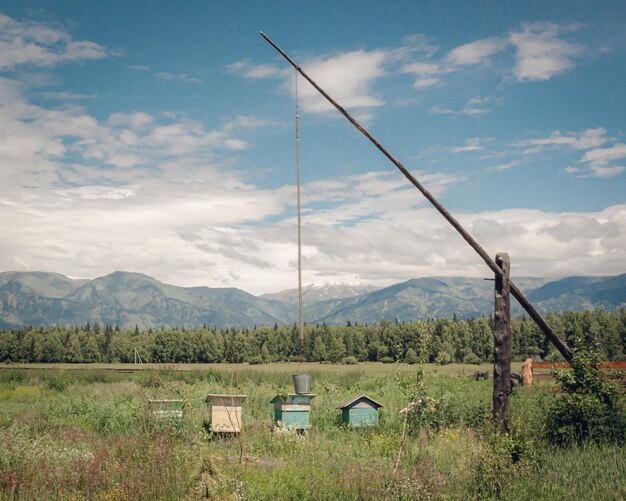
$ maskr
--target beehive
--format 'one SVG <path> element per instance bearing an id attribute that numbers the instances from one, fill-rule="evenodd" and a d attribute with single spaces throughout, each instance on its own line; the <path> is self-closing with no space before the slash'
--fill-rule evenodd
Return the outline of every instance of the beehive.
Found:
<path id="1" fill-rule="evenodd" d="M 304 430 L 310 428 L 310 414 L 311 402 L 315 395 L 313 394 L 289 394 L 287 395 L 278 395 L 271 400 L 274 405 L 274 420 L 277 426 L 285 428 L 289 428 L 299 430 Z"/>
<path id="2" fill-rule="evenodd" d="M 373 427 L 378 426 L 378 411 L 383 405 L 364 394 L 354 397 L 337 408 L 342 410 L 342 422 L 352 428 L 356 428 Z"/>
<path id="3" fill-rule="evenodd" d="M 155 399 L 149 401 L 150 412 L 155 419 L 167 421 L 173 423 L 178 423 L 182 422 L 183 414 L 183 400 L 173 399 Z"/>
<path id="4" fill-rule="evenodd" d="M 210 429 L 215 433 L 239 433 L 242 429 L 242 404 L 246 397 L 246 395 L 209 394 L 205 400 L 208 405 L 209 413 Z"/>

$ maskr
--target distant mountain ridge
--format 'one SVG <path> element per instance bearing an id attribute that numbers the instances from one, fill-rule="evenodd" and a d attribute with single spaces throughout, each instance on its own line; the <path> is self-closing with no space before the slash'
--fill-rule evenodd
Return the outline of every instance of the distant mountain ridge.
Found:
<path id="1" fill-rule="evenodd" d="M 92 280 L 72 279 L 56 273 L 11 271 L 0 273 L 0 328 L 12 328 L 24 325 L 73 325 L 96 322 L 124 327 L 197 326 L 205 324 L 217 327 L 247 327 L 291 323 L 297 319 L 297 290 L 293 289 L 272 294 L 256 296 L 235 288 L 182 287 L 166 284 L 146 275 L 119 271 Z M 493 283 L 479 278 L 449 277 L 422 277 L 380 289 L 370 286 L 337 282 L 306 287 L 304 293 L 304 316 L 307 323 L 344 324 L 348 321 L 363 323 L 379 322 L 384 319 L 406 321 L 455 315 L 459 318 L 493 314 Z M 543 278 L 516 278 L 515 282 L 540 311 L 581 310 L 600 307 L 611 310 L 626 306 L 626 274 L 608 277 L 569 277 L 554 281 Z M 520 307 L 513 301 L 513 312 L 521 313 Z"/>
<path id="2" fill-rule="evenodd" d="M 35 325 L 65 325 L 82 324 L 88 321 L 123 326 L 186 326 L 191 327 L 205 324 L 213 326 L 247 326 L 283 323 L 283 319 L 291 316 L 292 307 L 282 302 L 259 298 L 236 288 L 179 287 L 162 283 L 148 276 L 136 273 L 117 272 L 91 280 L 84 280 L 63 284 L 69 292 L 60 299 L 57 294 L 62 286 L 50 287 L 42 277 L 41 272 L 37 272 L 39 280 L 33 280 L 28 272 L 0 273 L 0 326 Z M 56 284 L 62 275 L 50 274 L 50 281 Z"/>

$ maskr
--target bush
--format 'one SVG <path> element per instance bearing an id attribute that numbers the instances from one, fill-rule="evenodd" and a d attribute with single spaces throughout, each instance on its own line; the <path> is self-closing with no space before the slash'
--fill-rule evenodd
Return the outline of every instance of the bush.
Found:
<path id="1" fill-rule="evenodd" d="M 464 364 L 479 365 L 481 362 L 480 358 L 475 354 L 473 352 L 469 352 L 463 359 Z"/>
<path id="2" fill-rule="evenodd" d="M 452 363 L 452 357 L 448 352 L 444 351 L 440 351 L 437 356 L 435 360 L 436 363 L 440 365 L 446 365 Z"/>
<path id="3" fill-rule="evenodd" d="M 4 370 L 0 372 L 0 382 L 18 383 L 22 383 L 26 381 L 26 377 L 24 372 L 20 370 Z"/>
<path id="4" fill-rule="evenodd" d="M 69 377 L 64 374 L 50 374 L 45 382 L 45 386 L 50 389 L 56 391 L 60 392 L 64 392 L 70 384 Z"/>
<path id="5" fill-rule="evenodd" d="M 509 490 L 511 485 L 515 483 L 517 479 L 527 477 L 532 474 L 537 465 L 536 454 L 532 444 L 513 434 L 503 435 L 492 435 L 486 442 L 480 443 L 474 452 L 469 465 L 469 481 L 465 488 L 465 493 L 469 499 L 502 499 Z"/>
<path id="6" fill-rule="evenodd" d="M 419 361 L 418 357 L 415 351 L 411 348 L 409 348 L 406 353 L 405 356 L 404 361 L 409 364 L 412 365 L 418 363 Z"/>
<path id="7" fill-rule="evenodd" d="M 391 357 L 387 356 L 380 358 L 380 362 L 387 364 L 392 363 L 394 363 L 394 359 Z"/>
<path id="8" fill-rule="evenodd" d="M 252 356 L 248 361 L 249 365 L 256 365 L 263 364 L 264 362 L 261 356 Z"/>
<path id="9" fill-rule="evenodd" d="M 353 356 L 349 356 L 342 359 L 341 363 L 345 365 L 356 365 L 358 364 L 358 360 Z"/>
<path id="10" fill-rule="evenodd" d="M 567 446 L 589 442 L 623 444 L 626 440 L 626 407 L 624 403 L 624 397 L 620 394 L 618 384 L 601 380 L 599 368 L 600 359 L 597 353 L 580 351 L 575 353 L 571 365 L 571 370 L 564 369 L 553 371 L 563 393 L 546 413 L 546 434 L 549 441 L 560 446 Z"/>

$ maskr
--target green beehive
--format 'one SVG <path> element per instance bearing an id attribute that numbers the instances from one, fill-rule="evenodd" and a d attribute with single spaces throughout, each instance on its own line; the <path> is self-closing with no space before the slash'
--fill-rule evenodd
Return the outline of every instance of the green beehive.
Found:
<path id="1" fill-rule="evenodd" d="M 284 428 L 290 428 L 298 430 L 304 430 L 310 428 L 310 412 L 311 402 L 315 395 L 313 394 L 289 394 L 287 395 L 278 395 L 271 400 L 274 405 L 274 420 L 277 426 Z"/>
<path id="2" fill-rule="evenodd" d="M 373 427 L 378 426 L 378 411 L 383 405 L 367 396 L 364 393 L 349 400 L 339 407 L 342 411 L 342 422 L 352 428 L 356 428 Z"/>

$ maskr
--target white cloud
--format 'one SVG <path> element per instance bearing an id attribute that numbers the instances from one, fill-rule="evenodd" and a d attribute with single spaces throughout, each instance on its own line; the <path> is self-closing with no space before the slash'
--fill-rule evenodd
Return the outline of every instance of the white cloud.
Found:
<path id="1" fill-rule="evenodd" d="M 438 45 L 434 44 L 431 38 L 423 34 L 413 34 L 402 38 L 402 44 L 410 53 L 419 54 L 431 58 L 439 49 Z"/>
<path id="2" fill-rule="evenodd" d="M 422 89 L 431 87 L 440 82 L 441 75 L 450 71 L 449 70 L 437 63 L 420 61 L 403 65 L 401 70 L 405 73 L 411 74 L 416 76 L 416 79 L 413 84 L 414 88 Z"/>
<path id="3" fill-rule="evenodd" d="M 626 158 L 626 144 L 619 143 L 607 148 L 597 148 L 585 153 L 582 160 L 586 162 L 594 163 L 604 165 L 611 161 Z"/>
<path id="4" fill-rule="evenodd" d="M 251 79 L 268 79 L 283 78 L 291 73 L 288 68 L 279 68 L 278 66 L 266 64 L 254 64 L 247 61 L 240 61 L 227 65 L 227 70 L 231 72 L 240 74 L 246 78 Z"/>
<path id="5" fill-rule="evenodd" d="M 203 82 L 201 79 L 195 77 L 191 77 L 185 73 L 158 72 L 154 74 L 158 79 L 169 82 L 173 81 L 185 83 L 190 83 L 199 84 Z"/>
<path id="6" fill-rule="evenodd" d="M 489 61 L 489 57 L 503 50 L 507 46 L 506 41 L 496 37 L 492 37 L 486 39 L 474 41 L 457 47 L 449 52 L 446 59 L 452 64 L 457 65 L 468 65 L 483 64 Z"/>
<path id="7" fill-rule="evenodd" d="M 381 106 L 385 102 L 374 94 L 372 87 L 375 81 L 385 75 L 385 66 L 393 55 L 391 51 L 380 50 L 370 51 L 359 50 L 341 53 L 332 56 L 310 59 L 303 62 L 302 67 L 310 77 L 332 97 L 344 107 L 360 110 Z M 299 78 L 299 98 L 304 110 L 313 113 L 320 113 L 335 109 L 317 91 L 302 78 Z M 293 74 L 291 73 L 286 87 L 291 91 L 294 89 Z"/>
<path id="8" fill-rule="evenodd" d="M 3 14 L 0 14 L 0 69 L 10 70 L 23 65 L 44 66 L 42 67 L 53 66 L 64 62 L 99 59 L 107 56 L 107 49 L 101 45 L 90 41 L 74 41 L 69 34 L 64 31 L 31 21 L 21 21 L 15 20 Z"/>
<path id="9" fill-rule="evenodd" d="M 521 31 L 511 33 L 509 37 L 510 42 L 516 47 L 516 64 L 514 73 L 518 80 L 546 80 L 569 69 L 574 66 L 573 58 L 582 51 L 582 47 L 558 38 L 562 30 L 558 25 L 546 22 L 524 23 Z"/>
<path id="10" fill-rule="evenodd" d="M 489 57 L 503 50 L 506 46 L 506 41 L 495 37 L 472 42 L 459 46 L 452 50 L 444 57 L 437 61 L 430 59 L 404 64 L 402 67 L 402 71 L 416 76 L 413 87 L 421 89 L 431 87 L 441 82 L 444 75 L 458 71 L 460 67 L 464 66 L 480 64 L 485 64 L 489 62 Z"/>
<path id="11" fill-rule="evenodd" d="M 513 160 L 507 163 L 501 164 L 489 168 L 486 170 L 498 172 L 509 170 L 516 166 L 520 163 L 518 160 Z"/>
<path id="12" fill-rule="evenodd" d="M 108 123 L 113 126 L 127 126 L 135 130 L 140 129 L 153 123 L 154 119 L 152 116 L 144 112 L 121 113 L 117 112 L 110 115 Z"/>
<path id="13" fill-rule="evenodd" d="M 553 131 L 549 137 L 529 139 L 516 142 L 512 146 L 527 148 L 523 153 L 528 154 L 536 153 L 547 147 L 566 147 L 578 150 L 582 150 L 600 146 L 606 143 L 608 139 L 606 138 L 607 130 L 601 127 L 599 128 L 587 129 L 581 132 L 568 132 L 565 136 L 559 131 Z"/>
<path id="14" fill-rule="evenodd" d="M 580 168 L 571 166 L 565 167 L 564 172 L 571 174 L 580 174 L 580 177 L 613 177 L 622 173 L 626 167 L 613 164 L 626 158 L 626 145 L 622 143 L 616 143 L 608 147 L 601 147 L 610 141 L 605 128 L 600 128 L 587 129 L 581 132 L 569 132 L 565 135 L 558 131 L 554 131 L 548 137 L 529 139 L 516 142 L 512 146 L 524 148 L 522 153 L 526 155 L 539 153 L 546 148 L 565 148 L 577 151 L 587 150 L 578 162 L 585 165 L 588 170 L 586 174 L 581 172 Z"/>
<path id="15" fill-rule="evenodd" d="M 322 88 L 334 99 L 343 106 L 363 115 L 367 110 L 381 106 L 384 102 L 374 91 L 373 87 L 375 82 L 387 74 L 387 66 L 395 63 L 406 55 L 408 48 L 404 47 L 397 49 L 381 50 L 357 50 L 325 56 L 306 59 L 301 62 L 302 69 Z M 247 61 L 241 61 L 227 65 L 227 70 L 251 79 L 283 79 L 282 91 L 293 94 L 295 90 L 294 71 L 290 68 L 264 64 L 254 64 Z M 309 113 L 325 113 L 334 109 L 305 79 L 298 76 L 298 93 L 302 108 Z M 371 118 L 372 114 L 367 111 L 367 117 Z"/>
<path id="16" fill-rule="evenodd" d="M 414 82 L 413 86 L 414 88 L 423 89 L 431 87 L 439 83 L 441 79 L 437 78 L 417 78 Z"/>
<path id="17" fill-rule="evenodd" d="M 513 72 L 518 81 L 546 80 L 574 66 L 574 59 L 582 50 L 582 46 L 561 39 L 560 34 L 573 31 L 571 26 L 565 27 L 545 22 L 523 23 L 521 30 L 515 31 L 503 37 L 491 37 L 469 42 L 453 49 L 438 59 L 433 58 L 434 50 L 427 54 L 427 58 L 417 62 L 407 63 L 402 66 L 402 71 L 416 75 L 413 88 L 425 89 L 444 82 L 445 75 L 461 71 L 464 67 L 491 64 L 492 56 L 506 52 L 509 47 L 515 47 L 515 65 Z M 431 107 L 431 113 L 446 114 L 455 114 L 449 107 Z M 494 67 L 494 71 L 507 72 L 504 67 Z"/>
<path id="18" fill-rule="evenodd" d="M 438 106 L 434 106 L 429 109 L 429 113 L 437 115 L 461 115 L 476 116 L 485 114 L 490 112 L 491 110 L 487 105 L 490 103 L 491 99 L 487 98 L 482 98 L 477 96 L 477 97 L 470 98 L 462 109 L 456 110 L 449 108 Z"/>
<path id="19" fill-rule="evenodd" d="M 266 127 L 273 126 L 277 124 L 277 122 L 273 120 L 261 118 L 251 115 L 240 115 L 236 117 L 227 121 L 224 126 L 224 130 L 228 131 L 239 128 L 253 129 Z"/>
<path id="20" fill-rule="evenodd" d="M 408 64 L 404 65 L 402 69 L 405 73 L 409 73 L 422 76 L 427 75 L 434 75 L 442 71 L 438 64 L 425 62 L 415 62 Z"/>
<path id="21" fill-rule="evenodd" d="M 194 171 L 192 162 L 169 166 L 162 164 L 162 173 L 129 171 L 128 180 L 119 186 L 89 185 L 57 191 L 55 199 L 14 197 L 11 192 L 1 191 L 0 202 L 5 220 L 5 243 L 0 250 L 0 261 L 8 268 L 56 270 L 70 275 L 92 277 L 120 269 L 144 272 L 170 283 L 184 285 L 235 286 L 257 293 L 293 287 L 295 280 L 295 191 L 292 185 L 266 191 L 243 183 L 235 176 L 225 181 L 221 167 L 204 165 L 200 171 Z M 303 184 L 304 282 L 334 279 L 347 279 L 383 285 L 419 276 L 442 275 L 486 276 L 489 272 L 476 255 L 449 226 L 396 171 L 384 171 L 323 180 Z M 504 247 L 512 256 L 515 276 L 562 276 L 572 274 L 612 274 L 626 266 L 626 205 L 588 213 L 553 213 L 525 208 L 456 215 L 491 255 Z M 455 175 L 417 173 L 419 179 L 438 197 L 463 180 Z M 205 176 L 200 184 L 188 182 L 195 174 Z"/>
<path id="22" fill-rule="evenodd" d="M 0 77 L 0 205 L 3 217 L 3 243 L 0 258 L 3 268 L 55 270 L 72 276 L 94 277 L 119 269 L 139 271 L 178 285 L 236 286 L 259 293 L 295 285 L 295 194 L 293 185 L 261 190 L 233 168 L 232 152 L 249 147 L 237 132 L 272 124 L 253 116 L 236 116 L 215 130 L 180 114 L 154 115 L 141 111 L 111 114 L 105 122 L 94 118 L 77 105 L 48 110 L 27 100 L 22 85 Z M 396 171 L 384 171 L 315 181 L 303 184 L 305 282 L 335 278 L 385 284 L 423 275 L 447 274 L 484 276 L 488 270 L 447 224 Z M 601 274 L 624 268 L 626 258 L 623 244 L 626 233 L 626 206 L 614 206 L 603 211 L 580 214 L 557 214 L 524 209 L 460 214 L 459 218 L 491 253 L 505 247 L 512 255 L 517 275 Z M 384 50 L 349 52 L 309 61 L 308 71 L 344 105 L 356 108 L 358 115 L 368 115 L 383 102 L 374 85 L 388 74 L 392 64 L 406 62 L 406 55 Z M 586 152 L 582 161 L 592 169 L 614 170 L 623 153 L 618 144 L 604 149 L 606 131 L 550 136 L 551 144 Z M 89 44 L 73 44 L 64 33 L 36 25 L 27 37 L 57 58 L 94 58 L 97 54 Z M 229 68 L 249 78 L 277 78 L 287 89 L 294 72 L 271 66 L 236 63 Z M 461 176 L 441 173 L 417 174 L 435 196 L 443 195 L 464 180 Z M 325 109 L 302 81 L 303 106 L 315 113 Z M 438 79 L 447 69 L 413 65 L 416 78 Z M 479 151 L 485 147 L 479 138 L 467 139 L 455 152 Z M 466 110 L 478 110 L 486 104 L 482 97 L 468 100 Z M 548 147 L 549 143 L 526 147 Z"/>
<path id="23" fill-rule="evenodd" d="M 66 102 L 69 101 L 78 101 L 95 99 L 99 97 L 98 95 L 94 94 L 81 94 L 66 92 L 43 92 L 39 94 L 46 99 L 52 99 Z"/>
<path id="24" fill-rule="evenodd" d="M 574 66 L 576 56 L 583 50 L 583 46 L 561 39 L 562 34 L 574 32 L 577 27 L 558 25 L 546 22 L 525 23 L 516 31 L 473 41 L 454 47 L 445 54 L 436 56 L 439 49 L 427 37 L 420 35 L 404 38 L 402 46 L 394 49 L 359 50 L 298 61 L 306 72 L 341 105 L 371 121 L 375 116 L 372 110 L 384 104 L 385 98 L 375 90 L 375 84 L 384 77 L 399 71 L 413 76 L 412 87 L 421 91 L 444 85 L 451 75 L 468 74 L 478 65 L 484 74 L 487 66 L 493 66 L 489 71 L 506 75 L 512 71 L 518 81 L 546 80 Z M 244 60 L 227 65 L 227 70 L 249 79 L 273 79 L 282 80 L 282 92 L 294 93 L 293 70 L 286 65 L 257 64 Z M 486 97 L 473 97 L 460 110 L 443 104 L 431 106 L 429 110 L 430 114 L 479 116 L 491 111 Z M 300 86 L 303 108 L 310 113 L 322 113 L 332 110 L 332 106 L 301 78 Z M 501 55 L 496 64 L 492 64 L 495 55 Z"/>
<path id="25" fill-rule="evenodd" d="M 575 174 L 580 172 L 580 169 L 572 166 L 568 166 L 564 168 L 564 172 L 568 174 Z"/>
<path id="26" fill-rule="evenodd" d="M 621 143 L 617 143 L 612 146 L 605 148 L 597 148 L 587 151 L 580 161 L 587 164 L 592 174 L 598 177 L 613 177 L 623 172 L 626 168 L 621 165 L 609 165 L 613 162 L 618 161 L 626 162 L 626 144 Z"/>
<path id="27" fill-rule="evenodd" d="M 463 146 L 459 146 L 452 148 L 452 152 L 454 153 L 471 152 L 484 150 L 484 148 L 481 144 L 481 138 L 470 138 L 465 140 Z"/>

